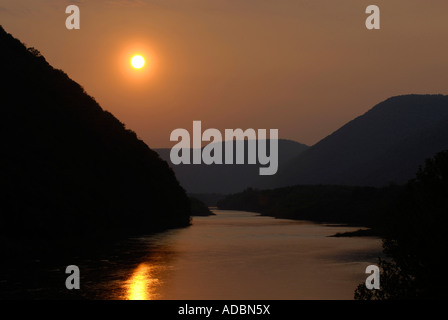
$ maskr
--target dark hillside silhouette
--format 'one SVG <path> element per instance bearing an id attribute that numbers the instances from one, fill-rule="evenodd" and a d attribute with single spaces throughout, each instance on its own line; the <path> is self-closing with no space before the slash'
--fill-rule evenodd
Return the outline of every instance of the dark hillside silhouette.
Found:
<path id="1" fill-rule="evenodd" d="M 189 200 L 168 165 L 141 140 L 110 113 L 102 109 L 94 99 L 87 94 L 80 85 L 70 79 L 63 71 L 52 68 L 35 48 L 28 49 L 0 27 L 0 87 L 1 129 L 1 165 L 0 230 L 2 243 L 1 248 L 18 254 L 17 248 L 34 252 L 35 248 L 50 250 L 54 246 L 64 247 L 83 239 L 105 239 L 116 236 L 190 225 Z"/>
<path id="2" fill-rule="evenodd" d="M 390 98 L 374 107 L 363 115 L 351 121 L 313 146 L 309 148 L 285 165 L 280 166 L 278 173 L 268 182 L 261 182 L 255 186 L 262 188 L 268 188 L 292 185 L 323 184 L 375 186 L 385 186 L 391 183 L 403 184 L 413 177 L 419 166 L 426 158 L 431 157 L 442 150 L 448 149 L 448 96 L 438 95 L 407 95 Z"/>
<path id="3" fill-rule="evenodd" d="M 194 197 L 191 197 L 190 195 L 189 200 L 190 198 L 191 210 L 191 215 L 194 216 L 209 216 L 214 215 L 214 212 L 213 214 L 207 205 L 206 205 L 200 200 Z"/>

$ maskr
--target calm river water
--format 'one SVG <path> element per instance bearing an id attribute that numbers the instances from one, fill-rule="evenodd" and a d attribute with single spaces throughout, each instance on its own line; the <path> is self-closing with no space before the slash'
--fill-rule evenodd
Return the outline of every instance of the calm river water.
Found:
<path id="1" fill-rule="evenodd" d="M 366 280 L 365 269 L 368 265 L 377 263 L 377 257 L 381 255 L 381 239 L 370 237 L 336 238 L 330 236 L 338 232 L 353 231 L 359 229 L 342 226 L 329 226 L 302 221 L 284 220 L 260 216 L 254 213 L 215 210 L 216 216 L 194 218 L 192 226 L 144 237 L 130 239 L 117 245 L 114 250 L 95 260 L 75 259 L 66 263 L 78 265 L 81 275 L 81 289 L 69 291 L 65 287 L 65 267 L 41 267 L 39 261 L 34 262 L 16 277 L 9 274 L 9 280 L 0 280 L 5 297 L 12 297 L 45 299 L 49 298 L 102 299 L 207 299 L 251 300 L 302 299 L 352 299 L 357 285 Z M 21 289 L 25 282 L 27 290 Z M 38 270 L 34 276 L 32 270 Z"/>
<path id="2" fill-rule="evenodd" d="M 85 275 L 81 290 L 87 298 L 106 299 L 353 299 L 355 287 L 366 279 L 365 268 L 371 264 L 376 264 L 377 258 L 381 253 L 381 239 L 369 237 L 338 238 L 329 237 L 337 232 L 352 231 L 358 228 L 339 226 L 328 226 L 301 221 L 281 220 L 246 212 L 215 210 L 216 215 L 209 217 L 195 217 L 191 228 L 172 230 L 158 235 L 133 239 L 130 247 L 143 253 L 135 261 L 124 263 L 111 260 L 103 260 L 101 268 L 96 267 L 90 271 L 88 265 L 81 267 Z"/>

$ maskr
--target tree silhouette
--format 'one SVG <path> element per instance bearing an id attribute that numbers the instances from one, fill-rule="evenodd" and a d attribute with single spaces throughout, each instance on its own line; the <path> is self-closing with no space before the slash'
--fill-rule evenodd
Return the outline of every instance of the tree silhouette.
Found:
<path id="1" fill-rule="evenodd" d="M 381 289 L 369 291 L 365 288 L 364 284 L 360 284 L 355 292 L 355 299 L 432 299 L 447 298 L 448 294 L 443 280 L 445 264 L 448 259 L 448 238 L 446 231 L 448 212 L 448 151 L 439 152 L 433 159 L 427 159 L 424 168 L 420 167 L 415 178 L 408 183 L 396 206 L 392 208 L 386 217 L 384 222 L 388 227 L 383 243 L 383 250 L 387 258 L 378 262 L 381 269 Z"/>

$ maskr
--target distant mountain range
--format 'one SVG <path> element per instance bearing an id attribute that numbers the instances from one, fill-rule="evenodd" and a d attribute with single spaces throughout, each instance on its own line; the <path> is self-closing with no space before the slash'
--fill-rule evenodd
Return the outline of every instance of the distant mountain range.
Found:
<path id="1" fill-rule="evenodd" d="M 268 181 L 260 181 L 257 186 L 263 188 L 269 188 L 296 185 L 331 184 L 336 185 L 382 186 L 392 183 L 402 184 L 414 176 L 419 166 L 424 164 L 425 159 L 433 156 L 437 153 L 448 148 L 448 96 L 440 95 L 405 95 L 391 98 L 377 105 L 363 115 L 351 121 L 332 134 L 328 136 L 279 168 L 278 174 L 274 176 Z"/>
<path id="2" fill-rule="evenodd" d="M 154 149 L 170 166 L 174 171 L 178 180 L 188 193 L 200 194 L 207 193 L 219 193 L 223 194 L 239 192 L 255 184 L 260 181 L 264 181 L 269 176 L 259 176 L 259 170 L 260 164 L 247 164 L 247 152 L 245 155 L 246 160 L 244 165 L 227 165 L 186 164 L 173 165 L 170 159 L 170 153 L 171 149 L 164 148 L 162 149 Z M 278 154 L 279 167 L 296 157 L 309 147 L 305 145 L 294 141 L 279 139 L 278 143 L 279 155 Z M 233 142 L 220 142 L 224 151 L 226 145 Z M 245 140 L 245 150 L 249 149 Z M 223 163 L 225 155 L 223 151 Z M 267 140 L 268 149 L 270 144 Z M 235 150 L 235 142 L 233 146 Z"/>
<path id="3" fill-rule="evenodd" d="M 170 149 L 155 149 L 163 159 L 170 164 L 182 186 L 190 193 L 233 193 L 240 192 L 249 187 L 265 189 L 296 185 L 318 185 L 385 186 L 389 184 L 402 184 L 414 176 L 418 168 L 428 158 L 443 150 L 448 149 L 448 96 L 440 95 L 404 95 L 390 98 L 374 107 L 363 115 L 356 118 L 311 147 L 289 140 L 279 140 L 279 170 L 275 176 L 258 176 L 258 165 L 172 165 L 170 159 Z"/>

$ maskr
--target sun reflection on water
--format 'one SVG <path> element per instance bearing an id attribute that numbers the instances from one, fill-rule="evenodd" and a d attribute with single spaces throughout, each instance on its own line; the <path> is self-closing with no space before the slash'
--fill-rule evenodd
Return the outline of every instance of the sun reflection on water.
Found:
<path id="1" fill-rule="evenodd" d="M 126 290 L 126 298 L 129 300 L 153 300 L 157 298 L 157 292 L 156 294 L 157 285 L 160 280 L 155 277 L 154 267 L 147 263 L 141 263 L 135 270 L 130 278 L 125 282 Z"/>

